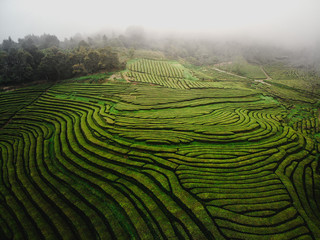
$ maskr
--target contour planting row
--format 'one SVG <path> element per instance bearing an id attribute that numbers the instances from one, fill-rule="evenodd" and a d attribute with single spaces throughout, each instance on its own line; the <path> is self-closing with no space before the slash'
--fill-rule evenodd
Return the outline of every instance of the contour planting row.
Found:
<path id="1" fill-rule="evenodd" d="M 127 75 L 130 79 L 131 81 L 135 81 L 140 82 L 149 83 L 158 85 L 171 88 L 183 89 L 187 89 L 189 88 L 182 79 L 176 79 L 167 77 L 163 77 L 155 75 L 147 74 L 136 72 L 128 72 Z"/>
<path id="2" fill-rule="evenodd" d="M 242 108 L 246 103 L 247 109 L 259 109 L 270 108 L 270 104 L 266 104 L 259 98 L 255 96 L 239 97 L 226 97 L 198 96 L 200 97 L 194 96 L 188 100 L 179 100 L 180 96 L 166 100 L 159 102 L 159 96 L 149 97 L 145 96 L 145 97 L 137 95 L 133 97 L 122 97 L 122 101 L 118 103 L 115 107 L 116 110 L 133 113 L 136 111 L 148 110 L 171 109 L 175 109 L 190 108 L 202 106 L 210 106 L 213 108 L 217 107 L 221 109 L 223 105 L 226 106 L 226 109 Z M 220 90 L 216 89 L 211 92 L 216 92 Z M 155 93 L 152 88 L 151 93 Z M 177 91 L 176 94 L 180 94 Z M 176 102 L 174 101 L 176 98 Z"/>
<path id="3" fill-rule="evenodd" d="M 311 118 L 309 119 L 304 119 L 300 121 L 294 122 L 293 126 L 293 130 L 294 129 L 302 133 L 307 134 L 315 134 L 319 132 L 319 119 L 317 118 Z"/>
<path id="4" fill-rule="evenodd" d="M 216 134 L 220 132 L 220 134 L 224 135 L 227 133 L 213 129 L 222 127 L 227 128 L 231 128 L 235 133 L 239 132 L 239 134 L 248 130 L 241 125 L 243 124 L 250 123 L 250 115 L 243 114 L 238 115 L 234 113 L 230 112 L 227 114 L 223 111 L 213 111 L 209 108 L 203 110 L 201 109 L 195 112 L 196 118 L 194 114 L 189 115 L 190 110 L 187 111 L 183 109 L 179 112 L 176 111 L 172 113 L 173 109 L 164 109 L 164 111 L 157 111 L 161 117 L 161 119 L 154 119 L 154 114 L 147 114 L 142 117 L 139 113 L 139 118 L 123 117 L 118 113 L 116 120 L 114 116 L 108 116 L 116 121 L 115 126 L 113 126 L 111 132 L 120 132 L 123 137 L 123 134 L 130 135 L 126 133 L 132 128 L 132 135 L 141 140 L 141 135 L 144 131 L 148 134 L 143 138 L 150 142 L 156 142 L 156 140 L 151 138 L 150 137 L 154 130 L 161 130 L 156 136 L 159 142 L 159 143 L 170 142 L 177 142 L 172 134 L 172 133 L 176 134 L 180 131 L 182 142 L 192 141 L 194 137 L 190 133 L 190 128 L 197 132 L 196 134 L 197 138 L 205 133 L 205 128 Z M 263 114 L 252 112 L 249 114 L 254 116 L 251 119 L 259 118 L 259 123 L 262 127 L 255 135 L 259 134 L 259 132 L 273 134 L 280 128 L 274 124 L 276 117 L 269 114 Z M 221 135 L 222 142 L 224 138 L 229 138 L 233 136 L 222 136 Z M 201 138 L 205 141 L 208 134 Z M 262 133 L 260 138 L 265 137 Z M 259 135 L 256 137 L 251 138 L 255 140 Z M 231 118 L 229 114 L 234 114 Z M 153 118 L 148 120 L 148 116 Z M 241 99 L 237 99 L 236 101 L 241 101 Z M 136 116 L 133 112 L 131 115 Z M 176 117 L 180 115 L 180 119 Z M 241 128 L 238 130 L 233 128 Z M 161 134 L 162 131 L 165 134 Z"/>
<path id="5" fill-rule="evenodd" d="M 260 184 L 252 186 L 253 190 L 248 189 L 252 192 L 252 194 L 247 196 L 247 198 L 243 199 L 243 191 L 248 192 L 247 188 L 230 187 L 226 187 L 227 191 L 223 193 L 219 187 L 211 188 L 210 187 L 213 183 L 202 183 L 196 182 L 195 185 L 200 187 L 195 189 L 189 186 L 192 186 L 192 182 L 187 185 L 182 185 L 193 193 L 201 196 L 210 197 L 210 191 L 213 191 L 215 198 L 219 196 L 215 191 L 216 188 L 222 197 L 223 196 L 228 195 L 228 188 L 232 192 L 230 208 L 235 212 L 240 201 L 242 204 L 240 209 L 246 209 L 250 208 L 252 210 L 247 213 L 247 215 L 260 216 L 268 215 L 277 213 L 277 210 L 286 207 L 296 216 L 296 212 L 292 207 L 288 205 L 290 203 L 290 199 L 283 185 L 279 185 L 279 179 L 274 180 L 275 184 L 269 185 L 270 181 L 265 183 L 265 179 L 254 179 L 255 182 L 260 181 Z M 221 160 L 212 158 L 225 155 L 220 155 L 208 154 L 206 157 L 206 161 L 205 168 L 211 167 L 209 168 L 219 167 L 218 172 L 221 172 L 220 167 L 225 168 L 230 165 L 231 169 L 235 169 L 232 165 L 233 161 L 236 166 L 236 175 L 233 170 L 230 172 L 222 171 L 223 175 L 227 173 L 226 177 L 230 180 L 233 175 L 241 178 L 241 174 L 237 173 L 238 172 L 244 173 L 243 177 L 248 178 L 249 175 L 267 171 L 268 170 L 274 170 L 278 161 L 282 160 L 287 150 L 290 152 L 294 152 L 298 151 L 305 145 L 304 140 L 300 141 L 300 138 L 288 128 L 277 140 L 273 139 L 260 147 L 257 143 L 256 147 L 267 150 L 259 152 L 257 154 L 246 157 L 242 157 L 242 159 L 229 161 L 225 161 L 225 156 Z M 289 232 L 278 236 L 283 236 L 295 234 L 303 232 L 304 234 L 308 233 L 307 229 L 303 224 L 302 218 L 298 217 L 291 220 L 295 223 L 290 223 L 289 226 L 296 224 L 297 228 L 292 229 L 287 227 Z M 192 159 L 183 157 L 172 154 L 164 154 L 157 154 L 157 156 L 166 157 L 171 157 L 170 161 L 179 164 L 183 164 L 183 162 L 190 161 L 189 167 L 196 164 L 194 159 Z M 256 113 L 254 118 L 268 118 L 272 120 L 269 122 L 276 121 L 270 116 Z M 247 205 L 252 203 L 252 195 L 257 196 L 257 201 L 261 202 L 261 204 L 253 204 L 251 207 Z M 258 233 L 251 229 L 247 234 L 239 233 L 239 236 L 252 236 L 249 234 Z M 278 143 L 283 148 L 282 152 L 276 149 L 265 149 L 277 146 Z M 219 206 L 219 201 L 210 200 L 210 204 L 214 203 L 214 205 Z M 272 205 L 275 209 L 271 210 L 268 204 L 268 201 L 272 201 Z M 262 161 L 264 162 L 260 167 L 255 164 Z M 281 229 L 289 225 L 287 223 L 286 226 L 281 227 L 277 227 L 274 229 Z M 231 231 L 233 235 L 238 232 Z M 197 162 L 196 169 L 200 166 Z M 225 219 L 224 224 L 229 223 Z M 208 165 L 208 161 L 211 156 L 210 162 Z M 233 206 L 232 208 L 232 202 L 235 202 Z M 288 138 L 283 139 L 284 136 Z M 237 151 L 235 155 L 239 154 Z M 229 199 L 225 200 L 227 203 Z M 275 142 L 275 146 L 272 146 Z M 225 163 L 224 167 L 222 163 Z M 255 207 L 259 207 L 256 210 Z M 267 207 L 267 210 L 263 209 Z M 256 219 L 252 219 L 253 222 Z M 235 225 L 234 228 L 238 228 Z M 299 231 L 295 230 L 299 228 Z M 240 161 L 242 164 L 239 165 Z M 235 182 L 239 180 L 238 178 Z M 176 159 L 178 160 L 171 160 Z"/>
<path id="6" fill-rule="evenodd" d="M 192 101 L 199 99 L 210 99 L 216 98 L 221 99 L 242 98 L 241 102 L 246 101 L 246 104 L 253 100 L 253 96 L 257 102 L 261 99 L 258 94 L 255 90 L 247 89 L 192 89 L 188 90 L 167 88 L 163 88 L 159 86 L 137 85 L 126 84 L 130 86 L 126 94 L 121 94 L 121 102 L 131 103 L 136 105 L 149 106 L 153 109 L 158 109 L 158 105 L 173 108 L 180 103 L 187 107 L 191 100 Z M 268 103 L 269 108 L 276 105 Z M 130 97 L 135 95 L 135 98 Z M 263 103 L 261 100 L 261 104 Z M 248 102 L 247 97 L 249 100 Z"/>
<path id="7" fill-rule="evenodd" d="M 130 79 L 131 81 L 135 81 L 140 82 L 149 83 L 175 89 L 182 89 L 203 88 L 215 88 L 214 84 L 210 82 L 206 82 L 187 80 L 176 78 L 168 77 L 164 77 L 155 75 L 136 72 L 128 72 L 127 75 Z"/>
<path id="8" fill-rule="evenodd" d="M 38 230 L 45 231 L 41 233 L 47 238 L 51 237 L 56 238 L 61 237 L 60 232 L 64 232 L 64 237 L 79 238 L 80 236 L 85 239 L 88 238 L 96 238 L 97 235 L 103 238 L 111 237 L 111 233 L 120 229 L 117 237 L 124 237 L 128 235 L 116 221 L 109 221 L 114 218 L 111 208 L 106 207 L 109 205 L 116 207 L 116 201 L 114 204 L 110 198 L 103 196 L 93 189 L 98 188 L 95 182 L 87 183 L 91 179 L 87 176 L 82 174 L 80 170 L 75 168 L 73 170 L 70 164 L 70 160 L 67 156 L 63 157 L 59 155 L 59 147 L 54 145 L 56 157 L 53 165 L 47 165 L 53 167 L 53 171 L 48 173 L 54 176 L 60 175 L 62 186 L 56 184 L 57 188 L 55 192 L 63 190 L 63 185 L 68 186 L 68 190 L 63 192 L 54 202 L 40 202 L 39 198 L 40 194 L 35 191 L 29 194 L 29 197 L 34 196 L 36 202 L 34 203 L 35 209 L 32 209 L 26 198 L 22 201 L 26 206 L 26 210 L 33 211 L 30 213 L 39 215 L 38 217 L 33 216 L 32 218 L 36 225 L 40 226 Z M 77 231 L 72 231 L 72 228 L 67 224 L 59 223 L 57 214 L 50 213 L 50 211 L 43 215 L 48 217 L 44 219 L 39 217 L 40 213 L 47 209 L 51 209 L 57 211 L 64 211 L 69 214 L 63 218 L 75 224 L 79 223 Z M 24 190 L 30 192 L 34 188 L 39 189 L 39 185 L 46 195 L 52 197 L 52 193 L 48 193 L 52 179 L 45 185 L 41 187 L 38 174 L 34 173 L 32 176 L 34 177 L 33 184 Z M 74 203 L 78 206 L 62 206 L 56 209 L 54 206 L 60 197 L 64 204 Z M 79 214 L 73 218 L 70 216 L 76 207 L 80 208 Z M 27 233 L 32 233 L 32 231 L 38 231 L 36 227 L 31 228 L 26 230 Z M 36 160 L 42 160 L 41 155 L 37 154 Z M 22 194 L 16 191 L 15 195 L 19 196 Z M 78 193 L 78 198 L 71 193 Z M 48 204 L 47 208 L 43 209 L 44 204 Z M 46 169 L 41 168 L 40 164 L 41 171 L 45 172 Z M 59 229 L 54 232 L 49 229 Z M 111 223 L 113 228 L 108 229 Z M 51 164 L 48 159 L 43 159 Z M 49 156 L 48 151 L 45 156 Z M 103 185 L 108 185 L 105 181 Z M 36 239 L 34 236 L 29 238 Z M 64 161 L 63 163 L 56 160 Z M 76 175 L 71 173 L 77 172 Z M 28 161 L 33 160 L 29 158 Z M 19 187 L 17 191 L 21 189 Z M 71 167 L 72 171 L 69 170 Z"/>
<path id="9" fill-rule="evenodd" d="M 287 66 L 276 64 L 278 65 L 268 65 L 264 66 L 264 68 L 268 75 L 270 75 L 272 79 L 281 80 L 292 80 L 299 79 L 300 77 L 297 69 L 291 68 Z"/>
<path id="10" fill-rule="evenodd" d="M 310 138 L 305 138 L 305 149 L 302 151 L 288 155 L 281 163 L 277 169 L 276 173 L 283 183 L 291 197 L 293 204 L 300 214 L 305 220 L 309 228 L 314 234 L 315 238 L 319 238 L 320 234 L 319 225 L 320 227 L 320 203 L 319 199 L 320 195 L 319 188 L 320 179 L 319 176 L 319 164 L 316 151 L 314 148 L 314 143 Z"/>
<path id="11" fill-rule="evenodd" d="M 183 70 L 181 65 L 177 63 L 175 64 L 170 63 L 166 61 L 159 61 L 144 59 L 139 59 L 128 65 L 128 69 L 134 72 L 145 73 L 152 75 L 171 78 L 180 78 L 180 79 L 184 77 Z M 177 67 L 177 65 L 181 66 L 181 67 Z"/>
<path id="12" fill-rule="evenodd" d="M 24 230 L 30 239 L 37 239 L 41 236 L 48 238 L 60 238 L 64 237 L 71 238 L 82 235 L 86 237 L 95 237 L 95 231 L 85 215 L 77 206 L 80 197 L 72 194 L 73 189 L 66 186 L 62 180 L 56 177 L 55 172 L 58 170 L 51 171 L 47 169 L 52 165 L 46 165 L 50 159 L 45 158 L 42 154 L 48 155 L 44 150 L 46 147 L 43 135 L 44 128 L 40 129 L 35 125 L 26 125 L 24 122 L 12 126 L 20 130 L 21 137 L 13 136 L 18 144 L 13 150 L 18 151 L 23 149 L 21 155 L 7 161 L 16 161 L 15 165 L 8 165 L 9 174 L 6 182 L 11 185 L 14 192 L 21 204 L 25 206 L 25 211 L 21 212 L 19 218 L 25 218 L 30 217 L 29 224 L 23 225 L 25 229 L 10 229 L 18 232 Z M 13 212 L 18 213 L 13 204 L 11 208 Z M 19 186 L 14 182 L 20 182 Z"/>
<path id="13" fill-rule="evenodd" d="M 123 218 L 129 223 L 128 229 L 124 229 L 118 233 L 117 237 L 121 237 L 121 234 L 130 233 L 148 239 L 155 237 L 157 232 L 161 236 L 170 236 L 177 235 L 188 236 L 208 237 L 212 236 L 211 230 L 216 233 L 213 235 L 220 235 L 216 231 L 213 222 L 209 221 L 203 208 L 201 209 L 199 204 L 195 199 L 193 204 L 198 204 L 196 208 L 195 212 L 189 212 L 188 207 L 193 205 L 185 203 L 192 201 L 192 196 L 179 196 L 178 204 L 168 195 L 164 195 L 164 190 L 162 184 L 150 172 L 154 171 L 152 165 L 145 168 L 146 174 L 139 174 L 138 169 L 141 168 L 139 163 L 108 152 L 102 153 L 101 149 L 89 141 L 90 132 L 85 128 L 86 112 L 79 107 L 75 113 L 73 109 L 70 109 L 52 100 L 52 107 L 49 106 L 51 101 L 43 97 L 36 103 L 27 109 L 27 113 L 32 114 L 29 116 L 36 116 L 55 126 L 56 135 L 53 143 L 54 147 L 55 159 L 61 161 L 67 158 L 70 163 L 74 166 L 80 165 L 84 167 L 71 171 L 79 174 L 83 172 L 83 179 L 92 179 L 91 185 L 99 183 L 98 186 L 102 188 L 97 194 L 110 194 L 112 199 L 117 199 L 120 208 L 123 213 Z M 176 191 L 178 196 L 184 191 L 178 186 L 171 185 L 171 191 Z M 58 221 L 54 216 L 50 216 L 52 228 L 55 228 Z M 180 212 L 178 216 L 173 209 L 179 209 L 180 204 L 184 213 Z M 16 119 L 25 118 L 25 114 L 21 113 Z M 194 214 L 198 215 L 196 224 L 193 222 Z M 158 213 L 150 210 L 156 207 L 160 209 Z M 109 181 L 114 183 L 115 187 L 106 185 Z M 103 233 L 99 232 L 100 237 L 107 237 Z M 110 224 L 115 224 L 113 219 L 109 219 Z M 64 230 L 57 227 L 59 233 Z M 51 108 L 57 110 L 52 114 Z M 40 224 L 46 220 L 42 219 Z M 81 124 L 79 121 L 82 115 Z M 138 168 L 137 171 L 131 168 Z M 84 136 L 80 133 L 84 131 Z M 96 140 L 96 145 L 100 142 Z M 63 166 L 67 168 L 67 163 Z M 36 196 L 36 192 L 31 193 Z M 202 218 L 205 223 L 201 223 Z M 133 170 L 128 171 L 129 167 Z M 65 231 L 68 231 L 67 226 Z"/>
<path id="14" fill-rule="evenodd" d="M 0 185 L 0 235 L 5 238 L 54 239 L 60 238 L 79 239 L 167 239 L 171 238 L 186 239 L 316 239 L 319 235 L 319 165 L 316 159 L 317 152 L 313 140 L 280 123 L 281 118 L 276 112 L 277 106 L 263 101 L 251 91 L 234 91 L 166 89 L 127 84 L 108 83 L 100 88 L 96 85 L 60 84 L 53 87 L 29 105 L 15 114 L 9 124 L 0 130 L 0 170 L 2 174 Z M 214 136 L 217 142 L 207 140 Z M 174 138 L 186 140 L 175 142 Z M 140 135 L 144 139 L 135 139 Z"/>
<path id="15" fill-rule="evenodd" d="M 40 87 L 39 86 L 26 88 L 8 92 L 2 93 L 0 93 L 0 127 L 7 123 L 8 120 L 17 112 L 24 107 L 28 105 L 43 93 L 46 88 L 49 86 L 45 85 L 44 85 Z"/>
<path id="16" fill-rule="evenodd" d="M 258 141 L 276 135 L 280 129 L 280 125 L 271 114 L 267 114 L 240 109 L 236 109 L 232 111 L 213 110 L 210 112 L 205 111 L 202 113 L 197 111 L 197 115 L 187 114 L 188 108 L 182 108 L 180 113 L 181 115 L 170 113 L 174 110 L 170 108 L 158 110 L 162 118 L 147 118 L 146 115 L 142 119 L 139 115 L 135 117 L 135 113 L 131 113 L 131 117 L 118 115 L 115 119 L 114 127 L 111 131 L 118 134 L 123 137 L 161 144 L 166 143 L 173 143 L 199 141 L 206 142 L 225 142 L 248 141 Z M 153 115 L 151 111 L 150 116 Z"/>
<path id="17" fill-rule="evenodd" d="M 187 164 L 181 164 L 176 171 L 183 186 L 205 202 L 209 206 L 215 207 L 207 207 L 212 215 L 220 219 L 217 223 L 221 231 L 231 238 L 249 239 L 277 237 L 285 239 L 306 234 L 311 230 L 317 237 L 320 229 L 316 227 L 319 217 L 319 201 L 315 200 L 319 193 L 315 187 L 319 182 L 319 178 L 315 177 L 317 165 L 315 155 L 310 154 L 307 161 L 303 159 L 308 156 L 305 150 L 306 146 L 312 151 L 312 144 L 305 143 L 303 135 L 286 130 L 278 141 L 271 142 L 269 146 L 265 144 L 257 144 L 251 148 L 236 143 L 224 150 L 225 146 L 209 147 L 200 149 L 191 147 L 179 149 L 178 154 L 183 154 L 195 158 L 202 157 L 206 150 L 208 155 L 215 156 L 230 154 L 229 158 L 211 159 L 206 159 L 202 164 L 191 162 Z M 304 182 L 303 177 L 303 168 L 295 169 L 290 167 L 290 160 L 295 162 L 295 168 L 298 161 L 311 164 Z M 293 171 L 297 171 L 301 175 L 295 174 L 294 184 L 299 185 L 294 188 L 289 179 L 285 179 L 284 173 L 290 177 Z M 217 206 L 226 210 L 227 211 L 218 210 Z M 199 151 L 196 153 L 192 152 L 193 149 Z M 315 182 L 311 184 L 312 178 Z M 307 214 L 305 209 L 309 210 Z M 300 184 L 304 183 L 305 187 Z"/>

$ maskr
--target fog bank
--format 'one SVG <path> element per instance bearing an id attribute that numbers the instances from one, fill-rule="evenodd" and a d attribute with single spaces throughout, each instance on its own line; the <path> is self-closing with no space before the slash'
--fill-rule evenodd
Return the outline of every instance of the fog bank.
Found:
<path id="1" fill-rule="evenodd" d="M 195 37 L 207 37 L 221 39 L 242 39 L 242 41 L 260 41 L 266 43 L 274 43 L 292 47 L 300 47 L 318 44 L 320 37 L 320 15 L 318 11 L 320 7 L 320 1 L 314 0 L 259 0 L 227 0 L 223 1 L 213 0 L 209 1 L 203 0 L 192 1 L 172 0 L 155 1 L 145 0 L 128 1 L 130 0 L 104 1 L 100 0 L 82 1 L 71 0 L 65 1 L 59 0 L 51 1 L 31 0 L 27 1 L 21 0 L 0 0 L 0 41 L 10 36 L 15 40 L 29 34 L 40 35 L 44 33 L 56 34 L 62 41 L 65 37 L 70 37 L 77 33 L 84 33 L 91 34 L 104 31 L 124 32 L 127 27 L 131 25 L 143 26 L 148 32 L 177 34 Z"/>

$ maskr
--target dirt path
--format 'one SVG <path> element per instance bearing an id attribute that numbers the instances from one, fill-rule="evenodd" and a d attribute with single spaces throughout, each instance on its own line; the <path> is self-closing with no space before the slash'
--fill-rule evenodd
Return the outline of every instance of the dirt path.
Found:
<path id="1" fill-rule="evenodd" d="M 130 82 L 130 78 L 125 74 L 122 74 L 123 78 L 127 81 L 125 82 Z"/>
<path id="2" fill-rule="evenodd" d="M 262 66 L 260 66 L 261 71 L 263 72 L 266 77 L 265 81 L 266 80 L 271 80 L 272 78 L 267 74 Z"/>
<path id="3" fill-rule="evenodd" d="M 247 78 L 233 73 L 225 71 L 215 67 L 213 67 L 214 70 L 224 73 L 234 76 L 245 79 L 247 79 Z"/>
<path id="4" fill-rule="evenodd" d="M 122 79 L 126 80 L 126 82 L 130 82 L 130 80 L 128 76 L 124 73 L 120 74 L 122 73 L 116 73 L 112 75 L 106 80 L 116 81 L 114 80 L 124 78 Z"/>
<path id="5" fill-rule="evenodd" d="M 266 77 L 266 79 L 257 79 L 253 81 L 258 82 L 266 85 L 271 86 L 271 84 L 264 81 L 267 80 L 271 80 L 272 78 L 267 74 L 262 66 L 260 66 L 261 71 L 263 72 Z"/>
<path id="6" fill-rule="evenodd" d="M 272 85 L 266 82 L 263 81 L 265 80 L 258 79 L 260 80 L 255 80 L 253 81 L 257 82 L 268 85 L 269 86 L 270 86 Z"/>
<path id="7" fill-rule="evenodd" d="M 230 62 L 223 62 L 215 64 L 213 65 L 217 67 L 221 66 L 228 65 L 232 64 L 232 61 L 228 61 Z"/>

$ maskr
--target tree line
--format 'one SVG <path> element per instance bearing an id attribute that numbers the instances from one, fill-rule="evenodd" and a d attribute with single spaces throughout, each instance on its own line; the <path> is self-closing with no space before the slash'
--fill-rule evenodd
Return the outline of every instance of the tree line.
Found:
<path id="1" fill-rule="evenodd" d="M 71 48 L 63 48 L 59 46 L 61 43 L 57 37 L 53 35 L 45 34 L 40 36 L 29 35 L 17 42 L 13 41 L 10 37 L 2 42 L 0 46 L 0 84 L 17 84 L 31 82 L 37 80 L 45 80 L 54 81 L 89 74 L 100 71 L 110 71 L 122 67 L 119 61 L 119 57 L 114 48 L 107 46 L 103 46 L 99 47 L 91 46 L 84 40 L 79 41 L 76 45 Z"/>
<path id="2" fill-rule="evenodd" d="M 320 77 L 320 57 L 316 54 L 311 53 L 320 50 L 320 44 L 318 50 L 310 49 L 292 51 L 282 48 L 269 45 L 257 44 L 233 41 L 228 41 L 216 40 L 213 38 L 203 38 L 195 36 L 164 36 L 154 37 L 152 33 L 145 32 L 143 28 L 131 26 L 127 28 L 124 33 L 110 33 L 85 36 L 78 34 L 60 41 L 55 35 L 45 34 L 40 36 L 28 35 L 21 39 L 15 42 L 9 37 L 0 44 L 0 83 L 22 83 L 37 80 L 59 80 L 92 73 L 103 70 L 107 71 L 124 67 L 124 63 L 120 63 L 118 53 L 127 55 L 127 59 L 134 58 L 134 50 L 142 49 L 162 52 L 167 59 L 182 59 L 187 62 L 197 66 L 208 65 L 212 65 L 221 62 L 234 61 L 235 57 L 243 56 L 249 63 L 260 65 L 271 64 L 275 62 L 302 69 L 314 71 Z"/>

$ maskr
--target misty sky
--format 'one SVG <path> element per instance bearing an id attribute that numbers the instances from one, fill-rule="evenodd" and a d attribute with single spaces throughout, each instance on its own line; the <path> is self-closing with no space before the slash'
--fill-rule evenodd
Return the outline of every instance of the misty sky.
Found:
<path id="1" fill-rule="evenodd" d="M 95 33 L 104 29 L 123 29 L 131 25 L 140 25 L 146 29 L 176 32 L 188 32 L 231 37 L 235 36 L 262 39 L 267 41 L 276 39 L 280 42 L 312 44 L 320 35 L 320 0 L 314 0 L 160 0 L 115 0 L 111 1 L 105 0 L 93 0 L 87 1 L 69 0 L 0 0 L 0 41 L 10 36 L 15 40 L 29 34 L 40 35 L 44 33 L 55 34 L 62 40 L 77 33 Z"/>

